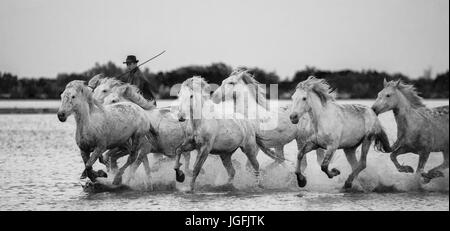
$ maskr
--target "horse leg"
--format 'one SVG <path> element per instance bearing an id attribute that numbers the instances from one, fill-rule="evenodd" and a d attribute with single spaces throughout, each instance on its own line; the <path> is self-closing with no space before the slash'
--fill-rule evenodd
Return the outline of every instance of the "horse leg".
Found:
<path id="1" fill-rule="evenodd" d="M 424 172 L 424 168 L 426 163 L 429 157 L 430 153 L 431 152 L 422 152 L 424 153 L 419 153 L 419 160 L 418 165 L 416 171 L 417 174 L 422 174 Z"/>
<path id="2" fill-rule="evenodd" d="M 321 165 L 321 169 L 330 179 L 340 174 L 340 172 L 338 169 L 334 168 L 330 171 L 329 172 L 328 166 L 334 154 L 337 149 L 338 145 L 329 145 L 326 150 L 325 153 L 325 157 Z"/>
<path id="3" fill-rule="evenodd" d="M 117 151 L 112 153 L 109 157 L 110 172 L 117 173 L 119 168 L 118 167 L 118 162 L 117 164 L 118 159 L 129 154 L 129 151 L 125 149 L 118 149 Z"/>
<path id="4" fill-rule="evenodd" d="M 325 150 L 321 148 L 320 148 L 316 150 L 316 156 L 317 162 L 320 166 L 322 162 L 323 162 Z"/>
<path id="5" fill-rule="evenodd" d="M 180 162 L 181 154 L 185 152 L 189 152 L 192 150 L 194 150 L 195 144 L 193 139 L 192 137 L 190 138 L 186 138 L 182 144 L 178 147 L 175 149 L 175 153 L 176 159 L 174 169 L 176 173 L 176 181 L 180 182 L 184 182 L 185 176 L 185 175 L 182 170 L 180 170 L 181 165 L 183 165 Z"/>
<path id="6" fill-rule="evenodd" d="M 449 166 L 449 152 L 448 150 L 444 150 L 443 153 L 444 160 L 442 164 L 428 171 L 428 173 L 421 173 L 422 177 L 424 177 L 425 183 L 428 183 L 431 179 L 439 177 L 443 177 L 444 175 L 441 171 L 448 168 Z"/>
<path id="7" fill-rule="evenodd" d="M 234 178 L 235 174 L 235 170 L 232 163 L 231 158 L 232 153 L 227 153 L 229 154 L 224 154 L 220 155 L 222 162 L 227 171 L 228 175 L 228 179 L 227 184 L 231 184 Z"/>
<path id="8" fill-rule="evenodd" d="M 297 158 L 296 170 L 295 173 L 297 178 L 297 182 L 299 187 L 305 187 L 307 183 L 306 177 L 303 175 L 304 171 L 304 170 L 302 167 L 302 161 L 304 157 L 306 154 L 307 153 L 317 148 L 317 147 L 314 143 L 310 142 L 308 142 L 298 151 Z"/>
<path id="9" fill-rule="evenodd" d="M 119 168 L 118 172 L 114 178 L 113 183 L 114 185 L 118 185 L 121 184 L 122 180 L 122 176 L 126 168 L 133 163 L 136 159 L 136 152 L 132 151 L 128 157 L 126 163 L 120 168 Z"/>
<path id="10" fill-rule="evenodd" d="M 142 142 L 141 143 L 142 137 L 137 138 L 136 136 L 133 140 L 131 150 L 126 162 L 119 170 L 117 174 L 115 176 L 113 182 L 114 185 L 118 185 L 122 183 L 122 176 L 127 167 L 134 163 L 139 155 L 138 152 L 140 149 Z"/>
<path id="11" fill-rule="evenodd" d="M 354 168 L 352 172 L 349 176 L 345 182 L 344 187 L 346 189 L 351 188 L 353 180 L 358 176 L 360 172 L 366 168 L 366 164 L 367 156 L 371 143 L 371 139 L 365 138 L 362 144 L 361 152 L 361 156 L 358 164 L 356 168 Z M 347 157 L 347 158 L 349 161 L 350 162 L 349 158 Z M 346 156 L 347 156 L 347 152 L 346 151 Z M 354 153 L 353 151 L 353 155 L 354 157 Z"/>
<path id="12" fill-rule="evenodd" d="M 397 149 L 393 152 L 390 154 L 390 158 L 399 172 L 412 173 L 414 172 L 414 169 L 410 166 L 406 165 L 402 165 L 398 162 L 397 157 L 398 156 L 402 154 L 405 154 L 402 149 L 403 148 L 398 148 L 400 149 Z"/>
<path id="13" fill-rule="evenodd" d="M 247 157 L 249 162 L 254 170 L 254 174 L 256 178 L 256 182 L 258 186 L 261 186 L 260 172 L 259 169 L 259 163 L 257 160 L 257 156 L 259 149 L 256 143 L 249 143 L 242 147 L 241 148 L 241 149 Z"/>
<path id="14" fill-rule="evenodd" d="M 275 154 L 279 157 L 284 159 L 284 146 L 279 146 L 275 147 Z M 268 171 L 274 168 L 282 163 L 282 162 L 275 160 L 266 167 L 267 171 Z"/>
<path id="15" fill-rule="evenodd" d="M 88 161 L 90 156 L 88 155 L 91 153 L 87 152 L 86 152 L 82 150 L 80 150 L 80 153 L 83 160 L 83 162 L 86 166 L 87 161 Z M 81 175 L 80 178 L 81 179 L 85 179 L 87 176 L 87 172 L 84 170 Z"/>
<path id="16" fill-rule="evenodd" d="M 85 164 L 85 171 L 89 179 L 93 182 L 95 182 L 96 177 L 98 177 L 97 173 L 92 170 L 92 167 L 93 165 L 97 160 L 101 154 L 106 151 L 106 148 L 102 147 L 97 147 L 92 154 L 88 160 Z"/>
<path id="17" fill-rule="evenodd" d="M 184 182 L 185 178 L 184 172 L 179 169 L 180 168 L 182 164 L 180 162 L 181 154 L 181 150 L 176 148 L 175 161 L 174 169 L 176 173 L 176 181 L 179 182 Z"/>
<path id="18" fill-rule="evenodd" d="M 350 165 L 352 169 L 354 172 L 357 167 L 358 162 L 356 156 L 356 151 L 357 147 L 353 147 L 355 148 L 348 148 L 344 149 L 344 151 L 346 158 Z"/>
<path id="19" fill-rule="evenodd" d="M 190 187 L 192 192 L 194 191 L 196 178 L 197 178 L 203 165 L 207 158 L 211 149 L 212 144 L 204 144 L 203 146 L 198 149 L 198 153 L 194 166 L 193 175 L 190 183 Z"/>

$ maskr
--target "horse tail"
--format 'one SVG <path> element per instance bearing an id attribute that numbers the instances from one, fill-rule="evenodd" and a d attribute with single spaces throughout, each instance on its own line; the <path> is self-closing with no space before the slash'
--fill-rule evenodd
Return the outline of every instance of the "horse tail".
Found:
<path id="1" fill-rule="evenodd" d="M 266 146 L 265 145 L 263 141 L 265 139 L 257 135 L 256 136 L 256 142 L 259 148 L 268 156 L 274 160 L 281 163 L 285 161 L 286 159 L 282 157 L 279 157 L 276 153 Z"/>
<path id="2" fill-rule="evenodd" d="M 375 125 L 376 126 L 375 129 L 376 131 L 374 135 L 374 139 L 375 143 L 374 144 L 374 148 L 378 151 L 380 151 L 386 153 L 392 152 L 392 149 L 391 149 L 388 137 L 384 129 L 378 119 Z"/>

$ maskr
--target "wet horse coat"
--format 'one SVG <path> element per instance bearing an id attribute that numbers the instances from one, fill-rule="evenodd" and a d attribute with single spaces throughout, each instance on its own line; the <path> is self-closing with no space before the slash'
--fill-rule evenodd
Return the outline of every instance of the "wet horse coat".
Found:
<path id="1" fill-rule="evenodd" d="M 317 148 L 322 148 L 326 149 L 325 156 L 321 166 L 322 171 L 330 178 L 339 175 L 340 171 L 334 168 L 330 171 L 328 168 L 330 161 L 337 149 L 344 149 L 348 161 L 352 168 L 352 172 L 347 179 L 344 186 L 346 188 L 350 188 L 354 179 L 366 166 L 366 158 L 372 141 L 375 141 L 375 147 L 386 152 L 390 150 L 388 139 L 376 115 L 370 108 L 357 104 L 341 105 L 336 103 L 334 95 L 328 84 L 323 80 L 311 76 L 306 80 L 298 84 L 295 92 L 292 97 L 293 101 L 291 119 L 292 123 L 297 123 L 299 118 L 307 112 L 310 116 L 314 130 L 314 134 L 309 140 L 301 151 L 298 156 L 296 173 L 299 186 L 303 188 L 306 184 L 306 179 L 300 170 L 299 164 L 306 153 Z M 355 153 L 358 146 L 362 145 L 360 161 L 357 161 Z"/>
<path id="2" fill-rule="evenodd" d="M 391 159 L 399 172 L 414 172 L 412 167 L 399 164 L 396 156 L 408 153 L 414 153 L 419 155 L 419 162 L 416 172 L 422 175 L 426 183 L 434 178 L 443 176 L 442 170 L 448 168 L 449 164 L 449 105 L 433 108 L 427 108 L 422 102 L 422 98 L 419 97 L 415 89 L 412 85 L 405 84 L 400 81 L 392 81 L 388 82 L 385 80 L 383 90 L 379 92 L 377 99 L 372 108 L 378 114 L 393 110 L 397 126 L 397 139 L 392 148 Z M 442 164 L 432 169 L 427 173 L 424 172 L 424 168 L 431 152 L 442 152 L 444 160 Z"/>
<path id="3" fill-rule="evenodd" d="M 85 172 L 92 181 L 95 181 L 96 175 L 92 168 L 92 166 L 102 153 L 107 150 L 126 145 L 131 138 L 132 144 L 131 153 L 126 163 L 119 169 L 119 173 L 115 177 L 113 184 L 119 184 L 124 171 L 135 159 L 143 138 L 150 128 L 148 117 L 144 110 L 136 104 L 123 102 L 119 104 L 103 106 L 92 97 L 91 89 L 88 88 L 83 81 L 76 80 L 69 83 L 61 95 L 62 102 L 57 114 L 60 121 L 65 122 L 68 116 L 75 113 L 76 127 L 76 143 L 80 149 L 83 160 L 85 164 Z"/>

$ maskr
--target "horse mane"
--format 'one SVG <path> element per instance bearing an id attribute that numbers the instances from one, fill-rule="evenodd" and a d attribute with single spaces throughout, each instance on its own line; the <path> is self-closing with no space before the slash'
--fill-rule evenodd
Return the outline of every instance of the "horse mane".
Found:
<path id="1" fill-rule="evenodd" d="M 266 96 L 266 88 L 255 79 L 253 75 L 248 72 L 249 71 L 242 68 L 238 68 L 237 70 L 233 71 L 231 75 L 240 75 L 240 77 L 243 81 L 248 87 L 254 99 L 256 100 L 257 104 L 258 104 L 267 110 L 269 109 L 268 104 L 268 102 Z"/>
<path id="2" fill-rule="evenodd" d="M 209 85 L 205 79 L 200 76 L 194 76 L 186 80 L 182 83 L 182 87 L 186 87 L 193 91 L 200 88 L 202 90 L 202 94 L 208 94 L 208 97 L 210 92 Z"/>
<path id="3" fill-rule="evenodd" d="M 309 76 L 308 79 L 299 83 L 296 88 L 300 88 L 304 90 L 310 90 L 314 92 L 319 98 L 320 99 L 322 104 L 324 105 L 329 101 L 335 101 L 336 97 L 334 91 L 330 86 L 325 79 L 319 79 L 313 76 Z"/>
<path id="4" fill-rule="evenodd" d="M 152 101 L 153 103 L 152 103 L 148 100 L 144 98 L 139 89 L 137 86 L 127 83 L 122 83 L 122 85 L 117 88 L 117 89 L 123 93 L 123 97 L 138 105 L 145 110 L 150 110 L 157 106 L 154 103 L 156 101 Z"/>
<path id="5" fill-rule="evenodd" d="M 93 89 L 94 89 L 100 84 L 101 80 L 105 78 L 105 75 L 101 73 L 99 74 L 98 74 L 94 76 L 90 79 L 88 83 L 88 87 L 92 88 Z"/>
<path id="6" fill-rule="evenodd" d="M 146 110 L 149 110 L 155 107 L 155 104 L 150 102 L 143 97 L 139 89 L 134 85 L 128 83 L 122 82 L 122 81 L 115 78 L 102 78 L 97 81 L 97 86 L 105 84 L 106 85 L 113 91 L 117 91 L 121 92 L 123 97 L 136 104 Z"/>
<path id="7" fill-rule="evenodd" d="M 102 110 L 103 110 L 103 105 L 93 97 L 92 91 L 88 89 L 88 86 L 86 85 L 86 81 L 78 80 L 73 80 L 66 85 L 66 89 L 70 88 L 74 88 L 77 92 L 81 92 L 81 93 L 86 99 L 88 103 L 90 110 L 92 110 L 96 107 Z"/>
<path id="8" fill-rule="evenodd" d="M 99 79 L 97 84 L 96 87 L 100 85 L 107 84 L 111 89 L 117 87 L 124 85 L 125 83 L 120 80 L 113 78 L 108 77 L 106 78 Z"/>
<path id="9" fill-rule="evenodd" d="M 413 108 L 417 108 L 424 107 L 426 106 L 423 103 L 423 98 L 419 96 L 417 91 L 414 85 L 405 83 L 400 80 L 396 80 L 398 81 L 390 81 L 386 84 L 385 88 L 390 86 L 395 88 L 399 90 L 405 97 L 410 103 Z"/>

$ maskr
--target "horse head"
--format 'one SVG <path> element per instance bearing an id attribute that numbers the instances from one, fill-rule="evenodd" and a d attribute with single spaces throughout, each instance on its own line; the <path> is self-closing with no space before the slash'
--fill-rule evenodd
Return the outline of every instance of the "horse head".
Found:
<path id="1" fill-rule="evenodd" d="M 266 91 L 265 86 L 259 83 L 247 70 L 241 68 L 232 72 L 229 77 L 223 80 L 221 86 L 213 93 L 212 98 L 213 102 L 217 104 L 222 101 L 233 100 L 237 102 L 240 102 L 246 99 L 252 99 L 252 102 L 255 102 L 266 109 L 268 108 L 266 97 Z"/>
<path id="2" fill-rule="evenodd" d="M 188 79 L 182 83 L 180 90 L 178 94 L 178 102 L 179 106 L 178 119 L 181 122 L 185 121 L 188 117 L 191 118 L 200 118 L 202 108 L 205 102 L 210 99 L 210 89 L 209 85 L 203 78 L 196 76 Z"/>
<path id="3" fill-rule="evenodd" d="M 105 98 L 110 94 L 112 93 L 115 88 L 123 85 L 124 83 L 114 78 L 105 78 L 98 80 L 98 81 L 95 88 L 93 92 L 93 97 L 101 103 L 104 103 Z"/>
<path id="4" fill-rule="evenodd" d="M 87 104 L 91 105 L 95 103 L 92 98 L 92 94 L 86 85 L 84 81 L 78 80 L 74 80 L 67 84 L 65 89 L 61 95 L 61 99 L 62 101 L 57 113 L 58 118 L 61 122 L 65 122 L 66 120 L 72 113 L 77 112 L 82 108 L 82 105 Z"/>
<path id="5" fill-rule="evenodd" d="M 326 81 L 322 79 L 318 79 L 311 75 L 307 80 L 303 81 L 298 84 L 294 93 L 291 97 L 293 101 L 291 108 L 290 120 L 293 124 L 297 124 L 299 120 L 305 113 L 310 112 L 313 106 L 325 105 L 327 102 L 335 100 L 335 95 Z"/>
<path id="6" fill-rule="evenodd" d="M 395 81 L 389 81 L 384 80 L 384 87 L 378 94 L 377 98 L 375 102 L 372 106 L 372 109 L 377 115 L 397 108 L 401 105 L 408 105 L 414 108 L 423 107 L 422 98 L 418 94 L 415 89 L 413 85 L 409 85 L 404 83 L 399 80 Z"/>

